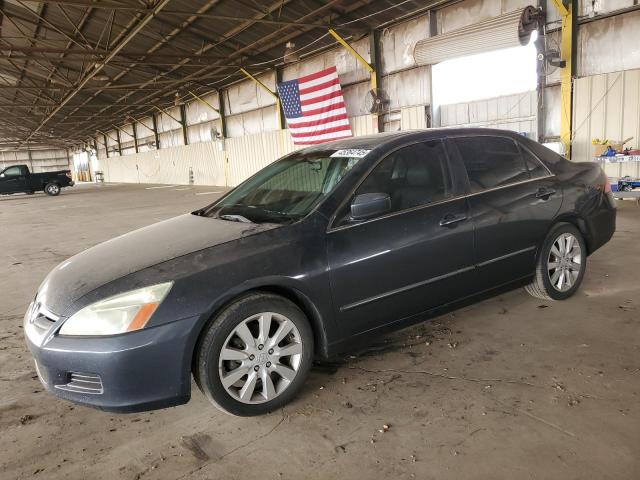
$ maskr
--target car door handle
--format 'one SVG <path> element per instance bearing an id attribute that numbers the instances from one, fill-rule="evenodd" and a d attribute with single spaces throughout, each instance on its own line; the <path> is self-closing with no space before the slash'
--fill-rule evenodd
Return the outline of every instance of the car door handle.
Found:
<path id="1" fill-rule="evenodd" d="M 552 195 L 556 193 L 556 191 L 552 189 L 540 188 L 539 188 L 535 194 L 535 197 L 541 199 L 546 200 Z"/>
<path id="2" fill-rule="evenodd" d="M 467 219 L 467 216 L 464 214 L 447 214 L 440 220 L 439 225 L 442 227 L 450 226 L 458 223 Z"/>

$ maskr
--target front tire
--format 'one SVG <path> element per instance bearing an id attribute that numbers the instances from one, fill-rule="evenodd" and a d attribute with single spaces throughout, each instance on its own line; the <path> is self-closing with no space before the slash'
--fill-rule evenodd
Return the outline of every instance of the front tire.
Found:
<path id="1" fill-rule="evenodd" d="M 293 399 L 303 385 L 312 364 L 314 339 L 310 325 L 304 313 L 294 304 L 283 297 L 266 293 L 253 293 L 242 297 L 226 308 L 206 327 L 198 346 L 194 375 L 201 390 L 216 407 L 227 413 L 240 416 L 252 416 L 265 414 L 281 407 Z"/>
<path id="2" fill-rule="evenodd" d="M 61 187 L 56 183 L 53 182 L 46 184 L 44 188 L 45 193 L 50 196 L 56 196 L 60 194 L 61 190 Z"/>
<path id="3" fill-rule="evenodd" d="M 567 223 L 558 223 L 551 230 L 546 237 L 537 259 L 535 277 L 531 284 L 527 285 L 524 289 L 532 296 L 545 300 L 563 300 L 570 297 L 577 291 L 583 279 L 587 263 L 587 248 L 581 233 L 574 225 Z"/>

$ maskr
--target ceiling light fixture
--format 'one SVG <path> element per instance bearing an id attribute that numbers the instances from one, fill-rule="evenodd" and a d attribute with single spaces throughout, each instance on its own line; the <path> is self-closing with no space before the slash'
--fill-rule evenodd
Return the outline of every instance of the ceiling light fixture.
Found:
<path id="1" fill-rule="evenodd" d="M 293 63 L 299 61 L 300 57 L 295 50 L 295 43 L 290 41 L 286 43 L 285 53 L 284 51 L 283 61 L 285 64 L 289 63 Z"/>

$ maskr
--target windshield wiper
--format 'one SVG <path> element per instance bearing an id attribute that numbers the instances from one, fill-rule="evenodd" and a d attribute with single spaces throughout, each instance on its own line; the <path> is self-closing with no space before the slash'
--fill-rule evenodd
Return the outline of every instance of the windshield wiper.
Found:
<path id="1" fill-rule="evenodd" d="M 233 214 L 224 214 L 217 217 L 220 219 L 231 221 L 245 223 L 255 223 L 241 215 Z"/>

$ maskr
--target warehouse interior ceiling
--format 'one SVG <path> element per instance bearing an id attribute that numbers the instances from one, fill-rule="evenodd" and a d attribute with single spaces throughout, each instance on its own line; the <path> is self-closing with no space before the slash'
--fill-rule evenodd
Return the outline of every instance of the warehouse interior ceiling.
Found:
<path id="1" fill-rule="evenodd" d="M 144 115 L 228 85 L 245 77 L 240 68 L 257 75 L 283 63 L 286 42 L 294 42 L 296 54 L 302 57 L 336 45 L 327 30 L 330 26 L 346 38 L 355 40 L 391 22 L 423 12 L 438 2 L 413 0 L 394 2 L 383 0 L 180 0 L 111 0 L 96 2 L 89 0 L 50 0 L 46 1 L 0 0 L 0 148 L 36 148 L 43 145 L 65 147 L 83 142 L 87 137 Z"/>

